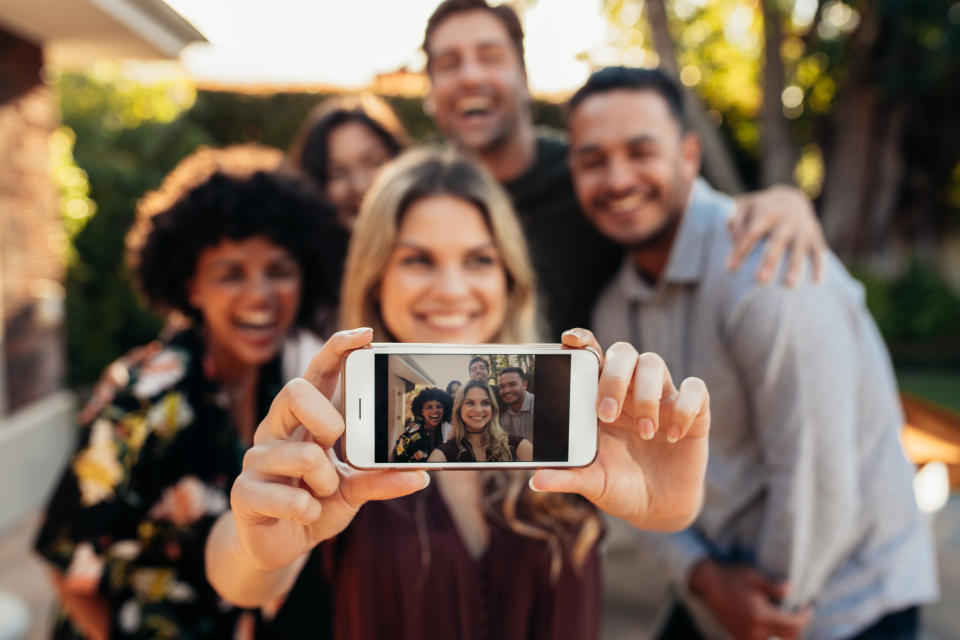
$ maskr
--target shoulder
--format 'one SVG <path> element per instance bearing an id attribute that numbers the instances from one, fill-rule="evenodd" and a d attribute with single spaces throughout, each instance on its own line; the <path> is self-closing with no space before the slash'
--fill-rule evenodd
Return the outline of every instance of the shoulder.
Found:
<path id="1" fill-rule="evenodd" d="M 515 450 L 524 439 L 521 435 L 508 434 L 508 444 L 511 449 Z"/>

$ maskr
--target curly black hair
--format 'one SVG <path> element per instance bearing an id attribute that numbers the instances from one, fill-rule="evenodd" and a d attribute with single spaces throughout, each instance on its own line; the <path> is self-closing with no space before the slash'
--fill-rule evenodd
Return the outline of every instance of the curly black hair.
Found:
<path id="1" fill-rule="evenodd" d="M 156 190 L 148 193 L 138 203 L 136 220 L 127 237 L 128 262 L 141 293 L 152 307 L 161 312 L 177 310 L 196 320 L 201 320 L 198 310 L 189 303 L 187 289 L 202 251 L 225 240 L 241 240 L 256 236 L 263 236 L 290 253 L 303 272 L 301 301 L 296 321 L 299 326 L 311 327 L 318 308 L 336 305 L 346 243 L 345 231 L 337 224 L 334 210 L 318 198 L 305 180 L 278 170 L 284 157 L 281 151 L 257 145 L 239 145 L 222 149 L 202 148 L 181 161 Z"/>
<path id="2" fill-rule="evenodd" d="M 422 390 L 414 399 L 411 406 L 413 415 L 416 420 L 422 424 L 422 413 L 423 405 L 428 401 L 438 401 L 442 404 L 444 411 L 441 423 L 450 421 L 452 412 L 453 402 L 453 398 L 446 392 L 438 388 L 430 387 Z"/>

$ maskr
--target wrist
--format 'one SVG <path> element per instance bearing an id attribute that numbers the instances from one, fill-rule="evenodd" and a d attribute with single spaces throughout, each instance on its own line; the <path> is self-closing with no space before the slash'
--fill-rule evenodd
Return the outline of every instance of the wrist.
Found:
<path id="1" fill-rule="evenodd" d="M 688 575 L 688 588 L 691 593 L 705 600 L 708 598 L 718 580 L 717 575 L 717 563 L 709 558 L 703 558 L 692 567 Z"/>

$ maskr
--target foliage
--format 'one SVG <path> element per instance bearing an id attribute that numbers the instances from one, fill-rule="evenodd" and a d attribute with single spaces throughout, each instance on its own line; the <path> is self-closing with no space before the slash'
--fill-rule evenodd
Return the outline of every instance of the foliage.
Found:
<path id="1" fill-rule="evenodd" d="M 957 329 L 960 325 L 960 296 L 953 292 L 935 268 L 926 262 L 914 260 L 903 274 L 896 278 L 888 279 L 879 278 L 862 269 L 854 270 L 855 274 L 865 287 L 867 304 L 883 335 L 894 354 L 913 360 L 919 354 L 922 360 L 956 359 L 960 352 L 960 342 L 957 338 Z"/>
<path id="2" fill-rule="evenodd" d="M 960 3 L 951 0 L 653 0 L 606 0 L 603 7 L 615 35 L 610 43 L 623 63 L 653 65 L 658 62 L 647 7 L 664 5 L 681 81 L 699 95 L 728 142 L 745 184 L 760 186 L 763 167 L 771 161 L 764 153 L 784 153 L 799 158 L 794 178 L 813 198 L 824 193 L 820 206 L 833 245 L 845 255 L 860 255 L 882 248 L 888 234 L 899 233 L 909 242 L 922 242 L 922 237 L 960 227 L 960 206 L 956 195 L 960 165 L 960 120 L 955 109 L 960 97 Z M 795 149 L 761 147 L 765 113 L 782 114 L 782 125 L 795 143 Z M 770 87 L 764 96 L 765 60 L 776 60 L 783 72 L 782 87 Z M 765 58 L 764 19 L 777 20 L 779 49 Z M 858 160 L 855 168 L 851 150 L 857 145 Z M 863 129 L 858 138 L 849 136 L 854 128 Z M 846 218 L 848 222 L 833 223 L 832 218 Z M 826 198 L 831 180 L 835 188 Z"/>
<path id="3" fill-rule="evenodd" d="M 68 73 L 58 79 L 59 103 L 64 127 L 53 140 L 61 148 L 57 173 L 66 225 L 72 244 L 66 279 L 68 378 L 73 385 L 94 381 L 104 366 L 131 346 L 155 338 L 162 321 L 142 308 L 133 292 L 124 265 L 123 239 L 133 217 L 136 200 L 147 190 L 154 188 L 179 159 L 210 139 L 205 132 L 177 116 L 192 104 L 193 91 L 187 84 L 171 83 L 146 86 L 104 72 L 91 76 Z M 74 165 L 70 164 L 71 146 Z"/>

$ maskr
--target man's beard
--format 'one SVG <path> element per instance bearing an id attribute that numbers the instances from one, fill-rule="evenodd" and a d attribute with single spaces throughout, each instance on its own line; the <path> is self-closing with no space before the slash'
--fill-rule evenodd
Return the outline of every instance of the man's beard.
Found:
<path id="1" fill-rule="evenodd" d="M 670 191 L 664 199 L 667 216 L 660 226 L 643 237 L 629 244 L 628 249 L 632 251 L 641 251 L 664 247 L 672 242 L 683 215 L 687 199 L 680 194 L 688 194 L 693 185 L 686 185 L 678 166 Z"/>
<path id="2" fill-rule="evenodd" d="M 629 244 L 627 248 L 630 252 L 637 251 L 655 249 L 671 243 L 680 222 L 683 213 L 676 208 L 672 208 L 669 213 L 667 219 L 656 229 L 648 234 L 644 237 Z"/>

